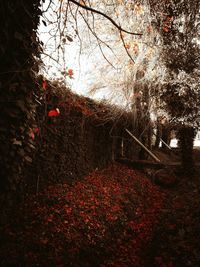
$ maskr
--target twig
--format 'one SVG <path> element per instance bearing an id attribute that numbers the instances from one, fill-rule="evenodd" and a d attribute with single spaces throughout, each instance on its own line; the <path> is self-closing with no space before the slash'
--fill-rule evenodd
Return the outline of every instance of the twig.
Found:
<path id="1" fill-rule="evenodd" d="M 116 69 L 113 64 L 109 61 L 105 55 L 101 46 L 101 43 L 105 45 L 112 50 L 106 43 L 99 38 L 95 32 L 96 31 L 93 31 L 89 24 L 82 14 L 80 13 L 82 12 L 79 12 L 80 14 L 87 26 L 90 31 L 97 40 L 99 48 L 104 58 L 108 63 L 109 64 L 115 69 Z"/>
<path id="2" fill-rule="evenodd" d="M 122 33 L 122 31 L 120 31 L 120 37 L 122 41 L 122 42 L 127 54 L 133 63 L 135 63 L 135 62 L 128 50 L 125 43 Z"/>

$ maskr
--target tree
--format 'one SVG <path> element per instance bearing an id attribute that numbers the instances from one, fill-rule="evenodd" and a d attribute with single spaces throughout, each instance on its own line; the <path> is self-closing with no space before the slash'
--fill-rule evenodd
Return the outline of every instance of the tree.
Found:
<path id="1" fill-rule="evenodd" d="M 199 15 L 200 5 L 199 1 L 193 1 L 191 2 L 183 0 L 175 0 L 173 1 L 162 2 L 162 5 L 155 4 L 155 1 L 150 1 L 153 11 L 157 18 L 157 27 L 163 39 L 163 46 L 162 57 L 168 73 L 165 77 L 165 82 L 164 80 L 161 96 L 166 103 L 166 107 L 173 120 L 188 122 L 194 121 L 195 118 L 198 114 L 197 101 L 195 102 L 199 94 L 198 84 L 199 82 L 199 76 L 200 48 L 197 40 L 198 34 L 197 27 L 199 20 Z"/>
<path id="2" fill-rule="evenodd" d="M 198 117 L 200 113 L 198 102 L 200 96 L 199 83 L 199 75 L 200 49 L 198 41 L 198 35 L 199 15 L 200 5 L 199 1 L 174 0 L 172 1 L 162 2 L 162 5 L 155 4 L 155 1 L 150 1 L 152 9 L 157 18 L 157 26 L 163 38 L 163 60 L 166 66 L 168 74 L 166 76 L 166 80 L 163 84 L 163 89 L 161 93 L 161 99 L 165 102 L 165 107 L 171 117 L 171 120 L 175 122 L 179 125 L 179 135 L 182 153 L 183 165 L 187 170 L 192 169 L 192 153 L 194 134 L 194 129 L 198 127 Z"/>

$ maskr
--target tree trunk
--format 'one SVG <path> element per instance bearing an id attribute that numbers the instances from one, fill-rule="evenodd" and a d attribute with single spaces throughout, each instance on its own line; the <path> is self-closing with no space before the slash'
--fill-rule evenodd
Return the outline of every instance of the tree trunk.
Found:
<path id="1" fill-rule="evenodd" d="M 179 145 L 181 152 L 182 168 L 184 172 L 184 173 L 189 174 L 193 173 L 194 171 L 193 148 L 193 144 L 195 135 L 195 131 L 194 128 L 186 126 L 182 126 L 178 131 L 178 137 Z"/>

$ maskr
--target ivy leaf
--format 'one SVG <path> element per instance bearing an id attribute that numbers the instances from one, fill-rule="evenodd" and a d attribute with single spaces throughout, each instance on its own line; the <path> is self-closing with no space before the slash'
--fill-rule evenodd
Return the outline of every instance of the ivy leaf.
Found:
<path id="1" fill-rule="evenodd" d="M 17 140 L 14 138 L 12 143 L 15 145 L 23 146 L 22 145 L 22 141 Z"/>
<path id="2" fill-rule="evenodd" d="M 32 158 L 28 156 L 26 156 L 25 159 L 27 162 L 32 163 Z"/>
<path id="3" fill-rule="evenodd" d="M 17 155 L 21 155 L 19 156 L 24 157 L 25 153 L 24 149 L 19 149 L 17 153 L 19 154 Z"/>
<path id="4" fill-rule="evenodd" d="M 42 87 L 45 91 L 47 89 L 47 85 L 48 85 L 46 80 L 45 79 L 42 83 Z"/>
<path id="5" fill-rule="evenodd" d="M 50 110 L 48 113 L 48 117 L 55 117 L 59 116 L 60 112 L 61 111 L 57 108 L 53 110 Z"/>

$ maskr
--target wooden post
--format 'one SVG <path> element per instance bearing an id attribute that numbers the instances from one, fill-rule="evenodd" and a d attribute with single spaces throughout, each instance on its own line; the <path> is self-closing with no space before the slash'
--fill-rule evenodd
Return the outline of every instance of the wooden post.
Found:
<path id="1" fill-rule="evenodd" d="M 124 157 L 124 141 L 122 136 L 121 145 L 121 156 Z"/>
<path id="2" fill-rule="evenodd" d="M 169 149 L 172 150 L 170 146 L 162 139 L 160 137 L 160 141 Z"/>
<path id="3" fill-rule="evenodd" d="M 156 162 L 161 162 L 160 159 L 159 159 L 147 148 L 132 134 L 129 130 L 125 129 L 128 134 L 143 148 Z"/>
<path id="4" fill-rule="evenodd" d="M 172 150 L 170 146 L 161 138 L 160 137 L 160 141 L 169 149 Z M 153 134 L 157 137 L 157 136 L 154 132 Z"/>

